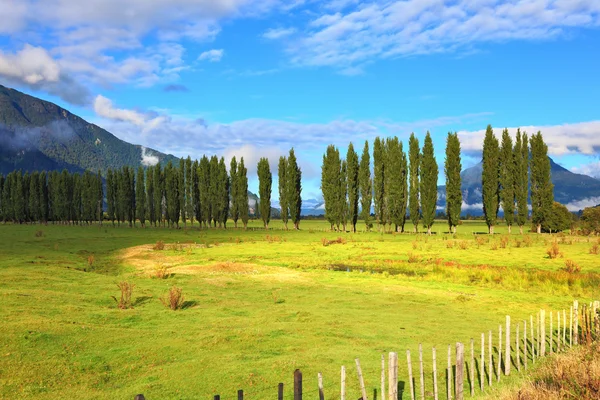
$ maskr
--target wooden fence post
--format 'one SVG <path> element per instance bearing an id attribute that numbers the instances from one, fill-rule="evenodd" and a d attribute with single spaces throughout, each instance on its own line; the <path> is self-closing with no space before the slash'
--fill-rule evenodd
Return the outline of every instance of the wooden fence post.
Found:
<path id="1" fill-rule="evenodd" d="M 531 339 L 530 337 L 531 345 L 532 363 L 536 362 L 535 361 L 535 343 L 534 328 L 533 317 L 534 316 L 530 315 L 530 327 Z"/>
<path id="2" fill-rule="evenodd" d="M 294 372 L 294 400 L 302 400 L 302 374 L 300 370 L 296 369 Z"/>
<path id="3" fill-rule="evenodd" d="M 382 400 L 385 400 L 385 361 L 383 353 L 381 356 L 381 392 L 380 396 Z"/>
<path id="4" fill-rule="evenodd" d="M 456 400 L 463 400 L 464 398 L 464 345 L 461 343 L 456 343 L 456 372 L 455 376 L 456 380 L 455 385 L 455 390 L 456 394 L 455 396 Z"/>
<path id="5" fill-rule="evenodd" d="M 509 376 L 510 375 L 511 359 L 511 343 L 510 339 L 511 327 L 511 322 L 510 317 L 508 314 L 506 317 L 506 329 L 505 333 L 506 347 L 505 351 L 506 351 L 504 366 L 504 371 L 505 375 Z"/>
<path id="6" fill-rule="evenodd" d="M 480 389 L 483 393 L 484 389 L 485 369 L 485 335 L 483 332 L 481 335 L 481 344 L 480 365 Z"/>
<path id="7" fill-rule="evenodd" d="M 284 385 L 283 383 L 279 383 L 278 386 L 278 400 L 283 400 L 284 394 Z M 242 394 L 243 396 L 243 392 L 242 390 Z"/>
<path id="8" fill-rule="evenodd" d="M 410 387 L 411 400 L 415 400 L 415 392 L 413 376 L 411 359 L 410 350 L 407 350 L 407 362 L 409 379 Z"/>
<path id="9" fill-rule="evenodd" d="M 527 335 L 527 321 L 525 320 L 523 321 L 524 327 L 523 331 L 524 341 L 523 345 L 524 361 L 524 367 L 526 371 L 527 369 L 528 365 L 528 354 Z"/>
<path id="10" fill-rule="evenodd" d="M 502 345 L 503 341 L 502 332 L 502 325 L 499 325 L 499 331 L 498 352 L 497 373 L 497 381 L 499 382 L 501 377 L 501 373 L 502 353 Z"/>
<path id="11" fill-rule="evenodd" d="M 394 352 L 390 352 L 388 360 L 388 392 L 389 400 L 398 400 L 398 355 Z"/>
<path id="12" fill-rule="evenodd" d="M 362 372 L 359 359 L 355 359 L 355 360 L 357 368 L 357 372 L 363 400 L 368 400 Z"/>
<path id="13" fill-rule="evenodd" d="M 419 347 L 419 354 L 420 374 L 420 388 L 421 400 L 425 400 L 424 376 L 423 353 L 422 348 L 422 344 L 420 342 Z"/>
<path id="14" fill-rule="evenodd" d="M 323 382 L 322 373 L 319 372 L 318 375 L 318 380 L 319 396 L 319 400 L 324 400 L 324 395 Z"/>
<path id="15" fill-rule="evenodd" d="M 491 388 L 492 385 L 493 365 L 493 350 L 492 341 L 493 337 L 491 329 L 489 332 L 488 345 L 489 360 L 488 367 L 488 384 Z"/>
<path id="16" fill-rule="evenodd" d="M 451 345 L 448 345 L 448 352 L 447 356 L 448 360 L 447 375 L 447 399 L 450 400 L 452 399 L 452 386 L 453 380 L 452 375 L 452 367 L 451 354 L 452 350 Z"/>
<path id="17" fill-rule="evenodd" d="M 540 319 L 540 312 L 538 312 L 537 315 L 536 340 L 537 350 L 536 355 L 537 353 L 538 358 L 542 357 L 541 350 L 541 338 Z"/>
<path id="18" fill-rule="evenodd" d="M 517 371 L 520 372 L 520 348 L 519 331 L 520 325 L 521 324 L 517 323 L 516 328 L 516 336 L 515 340 L 516 348 L 515 347 L 516 355 L 516 363 Z"/>
<path id="19" fill-rule="evenodd" d="M 553 314 L 551 310 L 549 314 L 550 316 L 550 337 L 549 335 L 550 343 L 550 354 L 553 354 Z"/>
<path id="20" fill-rule="evenodd" d="M 579 315 L 578 302 L 579 301 L 575 300 L 573 305 L 574 315 L 574 341 L 574 345 L 578 345 L 579 327 Z"/>
<path id="21" fill-rule="evenodd" d="M 566 310 L 563 309 L 563 334 L 562 341 L 563 347 L 566 351 L 567 346 L 566 337 L 566 333 L 567 327 L 566 329 L 567 324 L 566 317 Z"/>
<path id="22" fill-rule="evenodd" d="M 573 343 L 573 306 L 571 306 L 570 309 L 570 316 L 569 335 L 569 347 L 572 347 Z"/>
<path id="23" fill-rule="evenodd" d="M 475 339 L 471 338 L 471 346 L 469 371 L 470 373 L 470 394 L 472 398 L 474 395 L 474 369 L 475 365 L 474 360 L 474 340 Z"/>
<path id="24" fill-rule="evenodd" d="M 437 371 L 437 364 L 436 353 L 436 349 L 434 346 L 432 349 L 433 370 L 433 382 L 434 400 L 439 400 L 438 397 L 438 392 Z"/>
<path id="25" fill-rule="evenodd" d="M 145 400 L 145 396 L 143 394 L 139 394 L 135 396 L 134 400 Z"/>
<path id="26" fill-rule="evenodd" d="M 239 389 L 237 395 L 238 393 L 238 400 L 243 400 L 244 396 L 244 394 L 243 390 Z M 277 397 L 282 397 L 282 394 L 281 396 L 277 395 L 279 396 Z M 281 383 L 280 385 L 282 385 Z"/>
<path id="27" fill-rule="evenodd" d="M 345 366 L 342 366 L 341 369 L 341 400 L 345 400 L 346 396 L 346 371 Z"/>
<path id="28" fill-rule="evenodd" d="M 215 395 L 214 398 L 214 400 L 220 400 L 220 395 Z"/>
<path id="29" fill-rule="evenodd" d="M 561 350 L 561 326 L 560 311 L 557 311 L 557 352 L 558 354 Z"/>

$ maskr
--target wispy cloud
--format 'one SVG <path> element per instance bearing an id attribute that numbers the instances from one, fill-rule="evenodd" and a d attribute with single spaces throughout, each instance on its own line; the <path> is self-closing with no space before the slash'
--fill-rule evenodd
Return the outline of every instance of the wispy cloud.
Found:
<path id="1" fill-rule="evenodd" d="M 185 85 L 179 84 L 170 84 L 166 86 L 165 86 L 163 90 L 166 92 L 188 92 L 189 90 Z"/>
<path id="2" fill-rule="evenodd" d="M 267 39 L 271 39 L 273 40 L 282 38 L 293 34 L 296 32 L 296 28 L 290 27 L 292 28 L 276 28 L 270 29 L 263 33 L 262 36 L 263 37 Z"/>
<path id="3" fill-rule="evenodd" d="M 198 58 L 199 62 L 200 61 L 219 62 L 222 58 L 224 54 L 224 50 L 222 49 L 211 49 L 200 54 Z"/>

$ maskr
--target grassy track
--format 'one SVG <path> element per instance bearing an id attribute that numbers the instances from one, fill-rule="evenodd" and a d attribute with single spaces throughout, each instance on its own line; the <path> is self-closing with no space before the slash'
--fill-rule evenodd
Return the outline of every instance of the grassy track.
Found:
<path id="1" fill-rule="evenodd" d="M 432 236 L 370 233 L 345 234 L 325 232 L 326 222 L 304 221 L 300 232 L 252 230 L 138 229 L 105 227 L 25 226 L 0 225 L 0 398 L 25 398 L 54 399 L 71 398 L 128 399 L 141 392 L 149 399 L 207 399 L 217 393 L 229 399 L 242 387 L 250 399 L 274 398 L 277 382 L 285 382 L 289 391 L 293 369 L 300 368 L 305 376 L 305 392 L 317 394 L 316 372 L 323 372 L 327 398 L 339 396 L 339 366 L 347 365 L 350 399 L 359 397 L 353 358 L 360 357 L 371 395 L 379 385 L 380 354 L 390 351 L 400 352 L 400 377 L 406 377 L 404 351 L 423 343 L 428 365 L 434 344 L 442 361 L 448 344 L 469 339 L 498 326 L 509 313 L 516 322 L 541 308 L 565 308 L 574 297 L 587 301 L 600 298 L 600 256 L 588 253 L 596 239 L 568 236 L 560 238 L 512 235 L 508 240 L 503 232 L 492 239 L 474 233 L 486 231 L 482 223 L 464 223 L 456 238 L 444 233 L 446 225 L 436 224 L 437 234 Z M 119 310 L 110 296 L 119 294 L 115 284 L 125 280 L 135 284 L 133 310 Z M 158 300 L 173 284 L 183 288 L 187 308 L 174 312 L 166 309 Z M 563 258 L 548 259 L 545 251 L 553 240 L 558 240 Z M 168 267 L 173 276 L 167 279 L 149 278 L 159 264 Z M 570 258 L 583 268 L 579 275 L 560 271 Z M 153 251 L 152 244 L 159 240 L 166 242 L 166 250 Z M 334 241 L 341 236 L 343 242 L 323 246 L 323 239 Z"/>

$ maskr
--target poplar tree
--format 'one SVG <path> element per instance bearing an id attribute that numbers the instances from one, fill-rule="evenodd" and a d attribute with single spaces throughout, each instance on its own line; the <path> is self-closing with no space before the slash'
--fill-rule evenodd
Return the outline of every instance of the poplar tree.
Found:
<path id="1" fill-rule="evenodd" d="M 287 160 L 287 167 L 286 171 L 287 179 L 286 186 L 287 198 L 291 221 L 294 225 L 294 229 L 299 230 L 299 225 L 301 217 L 301 209 L 302 205 L 301 192 L 302 188 L 301 183 L 301 170 L 298 165 L 294 150 L 292 147 L 289 152 Z"/>
<path id="2" fill-rule="evenodd" d="M 510 136 L 507 128 L 503 130 L 500 154 L 500 199 L 505 219 L 508 229 L 508 234 L 511 234 L 512 226 L 514 222 L 515 186 L 515 160 L 513 156 L 513 144 L 511 136 Z"/>
<path id="3" fill-rule="evenodd" d="M 36 222 L 40 220 L 39 215 L 39 195 L 38 197 L 39 189 L 39 172 L 33 172 L 30 177 L 29 188 L 29 195 L 28 199 L 29 203 L 28 207 L 29 209 L 29 216 L 32 222 Z"/>
<path id="4" fill-rule="evenodd" d="M 178 188 L 179 199 L 178 204 L 179 202 L 180 213 L 181 219 L 185 227 L 187 226 L 187 202 L 188 200 L 186 196 L 186 178 L 187 178 L 185 173 L 186 169 L 186 161 L 182 157 L 179 161 L 179 167 L 177 180 Z"/>
<path id="5" fill-rule="evenodd" d="M 339 210 L 339 201 L 340 179 L 341 163 L 338 149 L 333 145 L 329 145 L 323 158 L 321 182 L 321 187 L 325 204 L 325 216 L 329 223 L 332 230 L 333 230 L 336 223 L 341 218 L 338 214 Z"/>
<path id="6" fill-rule="evenodd" d="M 422 162 L 420 173 L 420 186 L 421 204 L 424 226 L 427 230 L 428 235 L 431 235 L 431 227 L 433 226 L 436 213 L 437 195 L 438 167 L 434 153 L 434 146 L 429 132 L 427 132 L 423 147 Z"/>
<path id="7" fill-rule="evenodd" d="M 238 176 L 237 180 L 238 190 L 237 188 L 238 195 L 237 200 L 239 212 L 240 213 L 244 229 L 247 229 L 247 226 L 249 219 L 248 188 L 247 168 L 245 166 L 243 157 L 241 157 L 240 162 L 238 166 Z"/>
<path id="8" fill-rule="evenodd" d="M 195 216 L 200 228 L 201 228 L 202 220 L 200 200 L 199 183 L 199 163 L 198 159 L 193 161 L 191 169 L 192 185 L 193 211 L 192 211 L 194 216 Z"/>
<path id="9" fill-rule="evenodd" d="M 145 227 L 146 216 L 147 212 L 146 207 L 146 194 L 145 175 L 143 167 L 139 166 L 138 168 L 136 180 L 136 188 L 135 192 L 136 200 L 136 215 L 142 227 Z"/>
<path id="10" fill-rule="evenodd" d="M 519 227 L 520 234 L 523 234 L 523 226 L 527 223 L 529 211 L 528 206 L 529 182 L 529 157 L 528 138 L 526 133 L 521 134 L 520 129 L 517 129 L 516 142 L 514 148 L 513 155 L 515 162 L 514 179 L 515 195 L 517 210 L 517 214 L 516 221 Z"/>
<path id="11" fill-rule="evenodd" d="M 385 204 L 385 146 L 383 141 L 379 137 L 375 137 L 373 153 L 374 163 L 373 188 L 374 194 L 375 214 L 381 230 L 384 223 L 385 225 L 385 212 L 386 214 Z"/>
<path id="12" fill-rule="evenodd" d="M 219 210 L 218 206 L 219 200 L 219 187 L 218 183 L 219 177 L 219 164 L 217 156 L 213 155 L 210 160 L 209 167 L 209 179 L 208 181 L 210 186 L 209 189 L 210 193 L 209 197 L 210 215 L 210 221 L 212 219 L 213 227 L 217 228 L 217 222 L 219 218 Z"/>
<path id="13" fill-rule="evenodd" d="M 44 171 L 42 171 L 39 176 L 38 181 L 39 183 L 38 187 L 39 209 L 39 215 L 41 223 L 47 224 L 49 217 L 49 197 L 47 181 L 47 173 Z"/>
<path id="14" fill-rule="evenodd" d="M 387 147 L 387 158 L 386 173 L 385 177 L 387 182 L 386 187 L 388 188 L 386 193 L 387 201 L 387 207 L 389 210 L 389 222 L 394 224 L 394 231 L 398 232 L 403 230 L 406 216 L 407 196 L 407 174 L 408 176 L 406 155 L 403 150 L 403 146 L 396 136 L 387 140 L 386 149 Z"/>
<path id="15" fill-rule="evenodd" d="M 239 204 L 237 200 L 238 194 L 239 185 L 237 183 L 238 175 L 237 168 L 237 160 L 234 155 L 230 161 L 229 180 L 230 184 L 231 206 L 230 211 L 232 219 L 234 223 L 234 227 L 237 228 L 237 224 L 239 217 Z"/>
<path id="16" fill-rule="evenodd" d="M 530 140 L 531 150 L 531 194 L 532 216 L 532 221 L 536 228 L 538 234 L 541 233 L 542 225 L 546 224 L 551 218 L 552 209 L 554 201 L 553 190 L 554 186 L 551 180 L 551 167 L 550 160 L 547 153 L 548 147 L 544 142 L 542 134 L 539 130 L 538 133 L 533 135 Z"/>
<path id="17" fill-rule="evenodd" d="M 409 201 L 409 210 L 410 218 L 414 226 L 414 233 L 418 232 L 418 227 L 420 220 L 420 187 L 419 183 L 421 159 L 419 143 L 418 139 L 415 137 L 414 133 L 412 133 L 409 140 L 409 165 L 410 171 L 409 180 L 410 184 Z"/>
<path id="18" fill-rule="evenodd" d="M 372 186 L 370 166 L 370 157 L 368 141 L 365 141 L 359 167 L 359 184 L 361 208 L 361 216 L 365 222 L 366 229 L 370 231 L 370 212 L 372 201 Z"/>
<path id="19" fill-rule="evenodd" d="M 483 210 L 487 226 L 490 234 L 494 234 L 494 227 L 496 223 L 500 203 L 499 194 L 500 183 L 499 176 L 500 161 L 499 148 L 499 143 L 493 132 L 491 125 L 487 125 L 483 146 L 483 161 L 482 184 L 482 188 Z"/>
<path id="20" fill-rule="evenodd" d="M 147 209 L 148 213 L 147 214 L 150 225 L 155 225 L 156 218 L 155 214 L 154 201 L 154 185 L 153 172 L 154 166 L 148 166 L 145 172 L 146 174 L 146 199 Z"/>
<path id="21" fill-rule="evenodd" d="M 219 215 L 218 213 L 219 221 L 219 226 L 226 229 L 226 224 L 229 216 L 230 194 L 229 192 L 230 188 L 230 183 L 225 162 L 223 156 L 219 161 L 219 171 L 218 175 L 219 193 L 218 197 Z"/>
<path id="22" fill-rule="evenodd" d="M 356 224 L 358 219 L 359 207 L 358 209 L 359 195 L 359 159 L 352 143 L 350 143 L 348 147 L 346 159 L 347 165 L 348 211 L 349 220 L 351 225 L 352 232 L 356 232 Z"/>
<path id="23" fill-rule="evenodd" d="M 4 221 L 4 209 L 6 206 L 6 204 L 4 204 L 4 200 L 3 191 L 5 179 L 4 175 L 0 172 L 0 220 Z"/>
<path id="24" fill-rule="evenodd" d="M 257 168 L 259 183 L 260 213 L 264 226 L 268 231 L 268 225 L 270 221 L 271 207 L 271 199 L 272 177 L 269 164 L 268 159 L 263 157 L 259 160 Z"/>
<path id="25" fill-rule="evenodd" d="M 337 214 L 338 218 L 336 222 L 338 230 L 339 230 L 340 223 L 342 226 L 343 232 L 346 232 L 346 227 L 348 219 L 348 210 L 347 195 L 348 191 L 347 178 L 347 164 L 346 160 L 342 160 L 341 163 L 340 175 L 339 183 L 338 198 L 336 203 L 338 208 Z"/>
<path id="26" fill-rule="evenodd" d="M 153 182 L 154 190 L 153 197 L 155 217 L 155 226 L 157 222 L 160 226 L 162 220 L 164 224 L 163 213 L 163 205 L 164 183 L 164 176 L 160 164 L 156 164 L 153 168 Z"/>
<path id="27" fill-rule="evenodd" d="M 174 226 L 179 227 L 180 207 L 180 200 L 179 187 L 180 189 L 179 178 L 180 174 L 177 168 L 173 166 L 171 162 L 169 162 L 166 167 L 164 172 L 165 178 L 165 196 L 167 215 L 170 227 Z"/>
<path id="28" fill-rule="evenodd" d="M 289 210 L 287 184 L 287 158 L 284 156 L 280 156 L 279 160 L 278 169 L 278 185 L 279 193 L 280 213 L 282 221 L 286 230 L 288 230 L 288 220 Z"/>
<path id="29" fill-rule="evenodd" d="M 460 221 L 461 209 L 463 200 L 461 186 L 461 148 L 459 139 L 457 133 L 449 132 L 447 137 L 445 166 L 446 186 L 446 212 L 450 231 L 456 234 L 456 228 Z"/>
<path id="30" fill-rule="evenodd" d="M 211 174 L 210 176 L 211 168 L 209 159 L 205 156 L 203 156 L 200 161 L 199 166 L 199 174 L 198 178 L 199 182 L 199 190 L 202 219 L 204 227 L 210 227 L 211 219 L 212 198 L 211 195 Z"/>
<path id="31" fill-rule="evenodd" d="M 24 192 L 23 177 L 21 171 L 16 172 L 15 184 L 12 189 L 13 189 L 11 197 L 13 205 L 14 215 L 14 221 L 20 224 L 25 221 L 25 199 Z"/>

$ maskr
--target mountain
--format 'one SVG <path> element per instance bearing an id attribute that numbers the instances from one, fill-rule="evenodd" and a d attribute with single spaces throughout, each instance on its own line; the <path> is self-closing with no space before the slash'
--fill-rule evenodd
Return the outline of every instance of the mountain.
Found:
<path id="1" fill-rule="evenodd" d="M 104 173 L 108 168 L 119 168 L 126 165 L 137 168 L 141 163 L 144 149 L 140 146 L 131 144 L 119 139 L 107 131 L 82 119 L 57 105 L 0 85 L 0 173 L 5 174 L 18 168 L 24 171 L 66 169 L 72 172 L 82 171 L 87 169 L 95 171 L 99 169 Z M 178 162 L 178 158 L 150 149 L 145 149 L 145 155 L 156 157 L 162 165 L 169 161 Z"/>
<path id="2" fill-rule="evenodd" d="M 578 174 L 572 172 L 559 165 L 550 157 L 552 181 L 554 185 L 554 196 L 556 201 L 566 205 L 572 211 L 577 211 L 586 207 L 600 203 L 600 180 L 591 177 L 586 175 Z M 481 162 L 476 165 L 466 169 L 461 173 L 463 198 L 464 203 L 463 208 L 463 213 L 482 214 L 482 198 L 481 189 L 482 164 Z M 445 186 L 438 186 L 438 209 L 444 210 L 446 205 L 445 196 Z"/>

